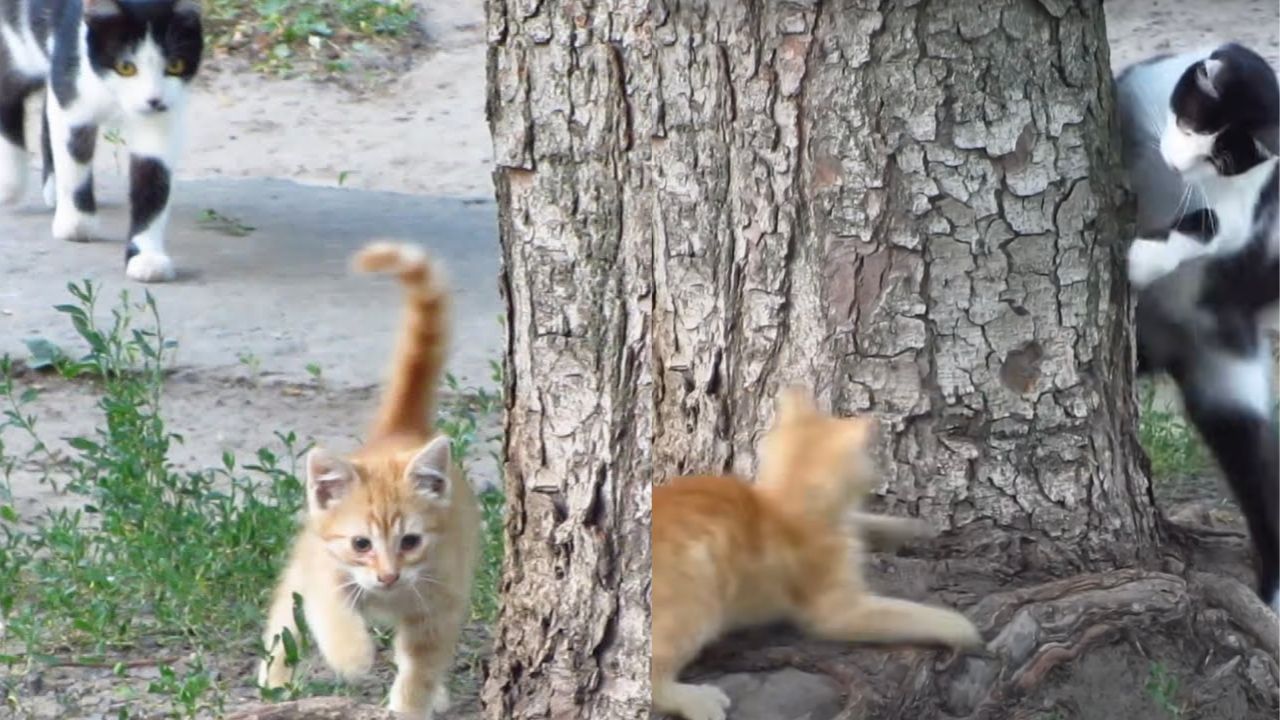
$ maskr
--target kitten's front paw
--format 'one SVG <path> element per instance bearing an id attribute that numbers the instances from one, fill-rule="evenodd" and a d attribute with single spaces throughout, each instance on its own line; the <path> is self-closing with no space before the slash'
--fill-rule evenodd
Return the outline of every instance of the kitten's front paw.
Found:
<path id="1" fill-rule="evenodd" d="M 42 195 L 45 206 L 51 209 L 56 208 L 57 204 L 57 191 L 54 177 L 52 174 L 44 180 L 42 187 Z"/>
<path id="2" fill-rule="evenodd" d="M 52 234 L 55 239 L 76 242 L 87 242 L 93 240 L 97 234 L 97 216 L 83 213 L 73 207 L 67 208 L 59 207 L 55 213 L 52 228 Z"/>
<path id="3" fill-rule="evenodd" d="M 19 203 L 24 199 L 26 192 L 26 179 L 25 175 L 18 175 L 14 177 L 0 177 L 0 205 L 15 205 Z"/>
<path id="4" fill-rule="evenodd" d="M 730 700 L 724 692 L 714 685 L 701 685 L 681 684 L 673 688 L 672 699 L 676 712 L 687 720 L 725 720 Z"/>
<path id="5" fill-rule="evenodd" d="M 437 713 L 443 714 L 449 709 L 450 703 L 450 697 L 444 682 L 441 682 L 433 696 L 432 701 L 432 710 Z"/>
<path id="6" fill-rule="evenodd" d="M 133 280 L 146 283 L 170 281 L 176 276 L 171 259 L 166 255 L 157 253 L 141 253 L 129 259 L 126 266 L 126 275 Z"/>
<path id="7" fill-rule="evenodd" d="M 325 658 L 330 667 L 341 676 L 346 679 L 358 678 L 367 674 L 373 666 L 375 650 L 372 640 L 362 631 L 358 638 L 353 636 L 349 642 L 330 643 L 325 654 Z"/>
<path id="8" fill-rule="evenodd" d="M 258 685 L 270 689 L 279 688 L 287 685 L 292 678 L 292 669 L 287 666 L 284 657 L 280 655 L 269 658 L 260 662 L 258 676 Z"/>
<path id="9" fill-rule="evenodd" d="M 1136 289 L 1142 289 L 1176 268 L 1179 259 L 1172 253 L 1167 242 L 1135 239 L 1129 248 L 1127 255 L 1127 271 L 1130 284 Z"/>

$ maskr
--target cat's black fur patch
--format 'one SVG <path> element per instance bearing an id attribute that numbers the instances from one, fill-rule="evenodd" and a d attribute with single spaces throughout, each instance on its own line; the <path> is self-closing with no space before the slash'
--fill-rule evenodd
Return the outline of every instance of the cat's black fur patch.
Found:
<path id="1" fill-rule="evenodd" d="M 1180 124 L 1199 135 L 1216 134 L 1211 160 L 1221 175 L 1229 176 L 1243 173 L 1269 157 L 1257 146 L 1260 142 L 1276 154 L 1277 124 L 1280 119 L 1280 86 L 1270 65 L 1256 53 L 1236 43 L 1228 43 L 1213 51 L 1208 60 L 1222 63 L 1212 82 L 1217 98 L 1204 90 L 1206 61 L 1197 62 L 1188 67 L 1176 84 L 1170 98 L 1170 107 Z"/>
<path id="2" fill-rule="evenodd" d="M 82 212 L 90 214 L 96 212 L 96 199 L 94 191 L 93 173 L 89 172 L 85 179 L 75 191 L 73 197 L 73 201 L 76 208 Z"/>
<path id="3" fill-rule="evenodd" d="M 130 194 L 131 216 L 129 236 L 132 237 L 147 229 L 165 207 L 167 202 L 170 190 L 170 172 L 159 160 L 147 157 L 133 156 L 130 161 Z"/>
<path id="4" fill-rule="evenodd" d="M 97 126 L 89 125 L 72 128 L 68 144 L 68 151 L 74 160 L 82 165 L 90 163 L 93 159 L 98 132 Z"/>

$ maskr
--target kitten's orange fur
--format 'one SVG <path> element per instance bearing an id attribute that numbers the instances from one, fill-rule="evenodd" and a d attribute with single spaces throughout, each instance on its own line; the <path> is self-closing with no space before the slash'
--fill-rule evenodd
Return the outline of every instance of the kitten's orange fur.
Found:
<path id="1" fill-rule="evenodd" d="M 291 595 L 301 594 L 306 621 L 322 654 L 334 670 L 347 677 L 368 671 L 375 653 L 365 619 L 394 624 L 397 675 L 390 694 L 390 708 L 426 719 L 448 706 L 444 680 L 467 615 L 479 541 L 479 510 L 474 492 L 452 465 L 448 437 L 435 434 L 432 421 L 445 352 L 447 300 L 435 269 L 419 249 L 378 242 L 355 256 L 357 270 L 397 274 L 407 291 L 405 318 L 388 388 L 366 445 L 346 459 L 317 447 L 307 457 L 307 514 L 271 605 L 263 642 L 274 650 L 260 668 L 259 682 L 277 688 L 291 679 L 278 636 L 286 627 L 296 636 Z"/>
<path id="2" fill-rule="evenodd" d="M 806 392 L 791 388 L 779 397 L 777 421 L 762 441 L 759 475 L 755 484 L 724 476 L 683 477 L 654 489 L 652 499 L 652 644 L 651 677 L 654 709 L 693 720 L 723 720 L 730 699 L 715 686 L 679 683 L 677 674 L 710 642 L 731 629 L 788 620 L 816 636 L 844 641 L 933 643 L 957 647 L 980 646 L 981 636 L 969 620 L 953 610 L 873 595 L 865 584 L 860 565 L 865 541 L 891 543 L 923 534 L 917 521 L 857 512 L 858 506 L 870 489 L 869 444 L 874 433 L 874 421 L 863 418 L 838 419 L 818 412 Z"/>

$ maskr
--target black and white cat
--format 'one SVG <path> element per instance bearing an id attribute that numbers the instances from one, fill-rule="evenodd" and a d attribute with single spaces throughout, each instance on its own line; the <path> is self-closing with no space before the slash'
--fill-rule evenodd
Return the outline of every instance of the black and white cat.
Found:
<path id="1" fill-rule="evenodd" d="M 43 128 L 43 192 L 46 203 L 56 208 L 51 232 L 57 240 L 90 241 L 98 233 L 92 162 L 100 125 L 109 120 L 119 121 L 130 156 L 130 227 L 125 259 L 127 277 L 146 283 L 173 279 L 175 270 L 163 244 L 169 212 L 171 178 L 177 157 L 188 86 L 199 68 L 203 47 L 201 15 L 197 0 L 0 0 L 0 203 L 16 203 L 24 198 L 28 168 L 23 120 L 25 99 L 42 88 L 46 89 Z"/>
<path id="2" fill-rule="evenodd" d="M 1259 593 L 1280 613 L 1280 440 L 1275 419 L 1272 354 L 1262 321 L 1280 298 L 1279 162 L 1277 158 L 1277 125 L 1280 121 L 1280 83 L 1264 59 L 1241 45 L 1228 44 L 1207 52 L 1157 58 L 1128 68 L 1116 80 L 1129 180 L 1139 200 L 1139 225 L 1148 231 L 1128 248 L 1128 271 L 1131 285 L 1140 290 L 1135 318 L 1140 372 L 1169 372 L 1180 388 L 1189 417 L 1214 454 L 1244 514 L 1258 558 Z"/>

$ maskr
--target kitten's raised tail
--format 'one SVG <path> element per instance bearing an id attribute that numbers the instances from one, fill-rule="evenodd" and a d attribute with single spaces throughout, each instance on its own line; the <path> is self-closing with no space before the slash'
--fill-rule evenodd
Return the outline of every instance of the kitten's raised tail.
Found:
<path id="1" fill-rule="evenodd" d="M 353 268 L 360 272 L 394 274 L 401 280 L 406 292 L 404 317 L 387 387 L 369 440 L 400 434 L 428 436 L 433 432 L 437 394 L 447 349 L 447 294 L 438 268 L 423 249 L 413 245 L 389 242 L 374 242 L 361 249 L 353 258 Z"/>

